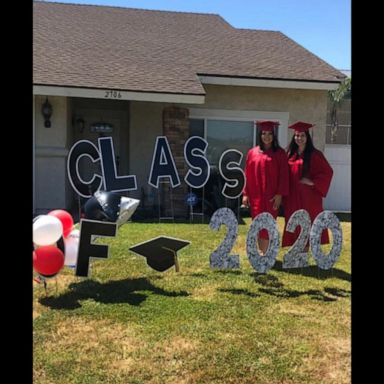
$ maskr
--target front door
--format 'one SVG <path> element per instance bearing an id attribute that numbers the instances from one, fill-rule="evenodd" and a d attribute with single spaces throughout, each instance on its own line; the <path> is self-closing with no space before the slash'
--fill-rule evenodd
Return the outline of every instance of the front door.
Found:
<path id="1" fill-rule="evenodd" d="M 111 137 L 112 139 L 115 157 L 117 175 L 120 175 L 120 154 L 119 147 L 120 128 L 121 122 L 119 118 L 113 117 L 104 117 L 101 120 L 99 111 L 81 110 L 76 111 L 77 116 L 82 116 L 81 121 L 76 123 L 74 142 L 81 140 L 87 140 L 91 142 L 99 149 L 98 140 L 101 137 Z M 95 174 L 102 175 L 101 168 L 101 164 L 100 160 L 93 162 L 88 156 L 83 156 L 79 161 L 79 171 L 81 179 L 86 183 L 90 182 Z M 102 125 L 99 123 L 104 123 L 111 127 L 112 132 L 104 132 L 96 127 L 98 125 Z M 90 191 L 91 195 L 96 191 Z M 107 115 L 107 113 L 103 113 L 103 115 Z M 103 189 L 104 185 L 100 188 Z"/>

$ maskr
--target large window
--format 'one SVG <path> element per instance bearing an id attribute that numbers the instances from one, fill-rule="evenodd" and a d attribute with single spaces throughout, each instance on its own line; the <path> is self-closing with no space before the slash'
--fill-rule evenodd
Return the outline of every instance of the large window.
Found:
<path id="1" fill-rule="evenodd" d="M 210 165 L 210 177 L 204 188 L 190 190 L 198 196 L 198 204 L 195 208 L 195 212 L 203 212 L 210 215 L 219 208 L 225 206 L 234 210 L 235 214 L 239 214 L 240 199 L 226 199 L 221 192 L 223 188 L 225 181 L 219 173 L 218 167 L 220 158 L 223 152 L 229 149 L 236 149 L 243 153 L 241 167 L 244 168 L 247 151 L 254 145 L 254 125 L 253 121 L 242 121 L 211 119 L 190 119 L 190 136 L 196 136 L 203 137 L 208 143 L 206 155 Z"/>
<path id="2" fill-rule="evenodd" d="M 248 151 L 254 144 L 254 125 L 253 121 L 216 120 L 212 119 L 190 119 L 190 136 L 199 136 L 204 138 L 208 141 L 207 158 L 210 164 L 214 166 L 218 166 L 220 158 L 223 152 L 229 149 L 236 149 L 243 153 L 242 167 L 244 165 L 245 157 Z"/>
<path id="3" fill-rule="evenodd" d="M 207 158 L 211 165 L 218 165 L 222 153 L 229 149 L 236 149 L 243 153 L 242 165 L 244 165 L 245 157 L 247 152 L 253 145 L 254 129 L 252 121 L 234 121 L 212 120 L 207 120 L 207 128 L 206 139 L 209 145 L 207 151 Z"/>
<path id="4" fill-rule="evenodd" d="M 226 207 L 231 208 L 238 216 L 240 211 L 241 198 L 234 199 L 224 198 L 222 191 L 225 181 L 219 172 L 218 166 L 221 155 L 228 149 L 235 149 L 241 152 L 243 156 L 240 166 L 243 170 L 245 164 L 246 156 L 249 149 L 256 145 L 256 137 L 254 125 L 254 120 L 276 120 L 280 122 L 279 132 L 278 132 L 280 144 L 285 146 L 287 141 L 287 127 L 290 113 L 286 112 L 239 111 L 223 110 L 190 109 L 191 117 L 189 121 L 190 136 L 198 136 L 204 138 L 208 144 L 206 155 L 210 165 L 210 176 L 204 188 L 194 189 L 189 190 L 198 196 L 198 204 L 194 208 L 194 212 L 203 212 L 207 215 L 212 215 L 219 207 Z"/>

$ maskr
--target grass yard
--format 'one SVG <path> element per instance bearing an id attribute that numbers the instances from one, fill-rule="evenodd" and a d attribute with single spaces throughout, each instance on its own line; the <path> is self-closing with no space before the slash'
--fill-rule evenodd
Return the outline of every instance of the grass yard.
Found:
<path id="1" fill-rule="evenodd" d="M 251 219 L 245 219 L 247 225 L 239 225 L 239 235 L 231 254 L 240 254 L 240 269 L 231 271 L 212 271 L 209 266 L 209 254 L 220 244 L 227 230 L 223 225 L 219 232 L 212 231 L 207 224 L 160 224 L 128 223 L 121 227 L 116 238 L 104 241 L 110 245 L 110 259 L 91 261 L 91 275 L 89 279 L 81 279 L 74 276 L 74 271 L 65 267 L 55 279 L 48 280 L 47 295 L 42 284 L 34 283 L 34 384 L 58 383 L 169 384 L 225 383 L 296 384 L 303 383 L 342 384 L 351 382 L 351 222 L 342 222 L 343 236 L 342 254 L 332 270 L 319 270 L 311 256 L 311 267 L 285 271 L 281 268 L 284 251 L 280 249 L 275 266 L 266 274 L 259 274 L 251 267 L 246 254 L 246 238 Z M 130 252 L 128 247 L 161 235 L 190 240 L 191 244 L 179 252 L 180 273 L 173 268 L 161 274 L 147 266 L 145 258 Z M 278 217 L 279 234 L 282 233 L 283 219 Z"/>

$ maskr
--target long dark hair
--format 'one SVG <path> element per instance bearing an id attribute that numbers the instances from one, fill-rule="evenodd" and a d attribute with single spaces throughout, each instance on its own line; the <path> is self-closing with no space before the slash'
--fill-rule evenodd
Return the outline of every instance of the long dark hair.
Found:
<path id="1" fill-rule="evenodd" d="M 272 132 L 273 136 L 273 139 L 271 147 L 273 151 L 274 152 L 275 152 L 280 148 L 281 148 L 278 141 L 278 138 L 274 130 Z M 257 142 L 259 146 L 262 151 L 265 151 L 265 147 L 263 141 L 261 140 L 262 130 L 263 129 L 258 129 L 257 138 Z"/>
<path id="2" fill-rule="evenodd" d="M 310 165 L 310 161 L 311 155 L 316 149 L 314 146 L 312 139 L 308 131 L 305 131 L 306 139 L 307 139 L 305 147 L 303 154 L 303 160 L 302 177 L 308 176 L 309 169 Z M 287 150 L 288 158 L 289 159 L 296 154 L 298 154 L 298 146 L 295 141 L 295 134 L 294 134 L 289 145 Z"/>

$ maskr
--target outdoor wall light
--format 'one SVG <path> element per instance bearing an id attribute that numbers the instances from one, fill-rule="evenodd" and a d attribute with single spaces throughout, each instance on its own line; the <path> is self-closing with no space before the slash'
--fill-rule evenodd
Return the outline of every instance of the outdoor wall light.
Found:
<path id="1" fill-rule="evenodd" d="M 51 123 L 50 120 L 53 110 L 51 105 L 48 100 L 48 98 L 45 99 L 47 100 L 43 103 L 42 108 L 42 114 L 44 118 L 44 125 L 46 128 L 50 128 L 51 127 Z"/>
<path id="2" fill-rule="evenodd" d="M 83 118 L 79 117 L 78 117 L 75 122 L 76 124 L 77 130 L 78 128 L 79 133 L 83 133 L 85 128 L 85 122 Z"/>

